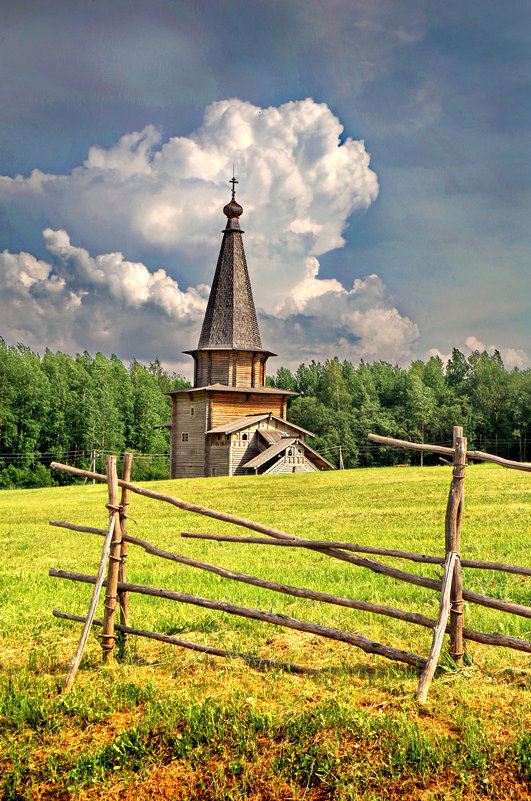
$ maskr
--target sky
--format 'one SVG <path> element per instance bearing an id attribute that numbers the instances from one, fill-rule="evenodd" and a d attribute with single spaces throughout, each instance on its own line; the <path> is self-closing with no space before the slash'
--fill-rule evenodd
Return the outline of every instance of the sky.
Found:
<path id="1" fill-rule="evenodd" d="M 269 371 L 336 356 L 353 362 L 381 360 L 402 366 L 438 354 L 445 362 L 453 349 L 500 351 L 507 369 L 531 367 L 530 257 L 531 4 L 523 0 L 242 0 L 237 4 L 228 0 L 21 0 L 15 4 L 3 0 L 0 36 L 0 335 L 10 346 L 21 342 L 37 351 L 116 353 L 124 362 L 160 360 L 165 367 L 191 377 L 191 359 L 181 352 L 196 347 L 218 253 L 234 165 L 247 260 L 264 347 L 280 354 L 269 362 Z"/>

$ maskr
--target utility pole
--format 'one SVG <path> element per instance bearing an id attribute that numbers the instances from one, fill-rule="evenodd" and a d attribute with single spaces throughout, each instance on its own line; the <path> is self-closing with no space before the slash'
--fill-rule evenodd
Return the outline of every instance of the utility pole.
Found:
<path id="1" fill-rule="evenodd" d="M 90 470 L 91 472 L 95 472 L 96 468 L 96 459 L 99 455 L 95 449 L 91 451 L 91 459 Z M 93 479 L 91 484 L 95 485 L 95 479 Z M 84 481 L 85 485 L 87 481 L 87 476 Z"/>
<path id="2" fill-rule="evenodd" d="M 339 466 L 340 470 L 345 470 L 344 465 L 342 453 L 342 447 L 340 444 L 339 449 Z"/>

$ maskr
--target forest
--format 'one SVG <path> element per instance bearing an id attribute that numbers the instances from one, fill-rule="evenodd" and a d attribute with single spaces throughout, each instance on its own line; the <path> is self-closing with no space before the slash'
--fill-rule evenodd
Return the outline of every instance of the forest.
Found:
<path id="1" fill-rule="evenodd" d="M 531 418 L 531 369 L 506 371 L 499 353 L 474 352 L 468 358 L 455 348 L 445 366 L 439 358 L 432 357 L 426 362 L 414 361 L 407 370 L 384 362 L 368 364 L 362 361 L 356 368 L 349 362 L 336 359 L 300 365 L 295 373 L 281 367 L 270 384 L 300 393 L 291 403 L 288 416 L 291 421 L 315 433 L 312 445 L 338 466 L 340 448 L 345 468 L 410 463 L 436 464 L 439 457 L 393 448 L 383 448 L 367 440 L 368 432 L 405 440 L 451 446 L 453 425 L 462 425 L 471 449 L 487 451 L 511 459 L 526 461 L 531 455 L 529 444 L 529 425 Z"/>
<path id="2" fill-rule="evenodd" d="M 367 441 L 367 432 L 434 444 L 451 444 L 453 425 L 462 425 L 471 447 L 526 462 L 530 458 L 529 423 L 531 416 L 531 370 L 506 370 L 499 353 L 476 352 L 467 357 L 455 348 L 446 365 L 436 358 L 414 362 L 406 369 L 383 362 L 353 364 L 333 358 L 323 363 L 302 364 L 294 372 L 282 366 L 267 384 L 299 393 L 290 403 L 287 419 L 316 434 L 309 443 L 339 468 L 341 460 L 345 468 L 412 463 L 421 464 L 422 454 L 377 446 Z M 24 345 L 10 346 L 0 339 L 0 488 L 48 486 L 73 480 L 64 474 L 52 474 L 48 465 L 55 460 L 88 468 L 95 456 L 96 471 L 104 471 L 105 456 L 129 450 L 135 454 L 133 480 L 167 478 L 169 471 L 169 430 L 155 428 L 171 418 L 171 403 L 165 392 L 190 386 L 183 376 L 166 372 L 157 360 L 145 367 L 135 360 L 127 367 L 118 357 L 85 353 L 74 356 L 47 350 L 42 357 Z M 424 455 L 423 464 L 436 464 L 436 456 Z"/>
<path id="3" fill-rule="evenodd" d="M 48 486 L 58 483 L 70 483 L 70 479 L 59 473 L 50 474 L 49 463 L 56 460 L 87 468 L 96 452 L 96 471 L 105 472 L 105 456 L 129 450 L 135 453 L 135 479 L 167 478 L 169 471 L 169 430 L 154 427 L 171 420 L 171 400 L 163 393 L 190 385 L 182 376 L 167 374 L 156 361 L 146 367 L 134 360 L 127 368 L 114 354 L 109 359 L 100 353 L 92 356 L 85 352 L 72 357 L 63 353 L 46 350 L 42 358 L 23 345 L 10 346 L 0 339 L 0 488 Z"/>

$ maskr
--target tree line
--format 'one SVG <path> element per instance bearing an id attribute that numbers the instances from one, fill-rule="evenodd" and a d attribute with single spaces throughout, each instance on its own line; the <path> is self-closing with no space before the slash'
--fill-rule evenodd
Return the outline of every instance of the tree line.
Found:
<path id="1" fill-rule="evenodd" d="M 50 461 L 62 461 L 89 469 L 95 455 L 96 471 L 104 472 L 106 453 L 120 454 L 127 449 L 144 455 L 133 460 L 133 475 L 136 479 L 164 478 L 168 477 L 169 430 L 154 427 L 171 420 L 171 400 L 163 393 L 190 385 L 182 376 L 166 373 L 157 360 L 146 367 L 135 360 L 127 367 L 113 354 L 109 359 L 100 353 L 93 356 L 86 352 L 72 357 L 64 353 L 47 350 L 42 357 L 23 345 L 9 346 L 0 338 L 0 488 L 24 486 L 48 486 L 53 483 L 69 483 L 72 478 L 58 471 L 50 472 Z"/>
<path id="2" fill-rule="evenodd" d="M 453 425 L 462 425 L 471 448 L 522 461 L 531 459 L 529 426 L 531 419 L 531 369 L 506 371 L 499 353 L 474 352 L 468 358 L 455 348 L 446 365 L 438 358 L 431 358 L 425 363 L 416 360 L 407 370 L 381 361 L 369 365 L 363 361 L 356 367 L 347 361 L 340 362 L 337 358 L 321 363 L 302 364 L 295 372 L 281 367 L 269 385 L 300 393 L 290 403 L 288 419 L 316 434 L 312 445 L 338 467 L 341 455 L 345 467 L 351 467 L 405 463 L 436 463 L 439 458 L 400 449 L 380 447 L 366 439 L 369 432 L 401 439 L 425 443 L 451 445 Z"/>
<path id="3" fill-rule="evenodd" d="M 384 362 L 354 364 L 336 359 L 300 365 L 295 372 L 281 366 L 274 377 L 266 379 L 269 385 L 299 393 L 290 402 L 287 419 L 316 434 L 310 444 L 336 466 L 355 467 L 420 462 L 421 454 L 377 446 L 366 439 L 369 432 L 415 441 L 451 445 L 453 425 L 462 425 L 471 447 L 525 462 L 531 458 L 529 426 L 531 418 L 531 370 L 506 370 L 499 353 L 475 352 L 467 358 L 456 348 L 445 366 L 439 358 L 414 362 L 407 370 Z M 89 468 L 96 453 L 96 471 L 104 472 L 105 454 L 134 451 L 133 480 L 163 478 L 169 475 L 169 430 L 154 428 L 171 419 L 171 400 L 163 393 L 191 385 L 182 376 L 165 372 L 158 360 L 146 366 L 134 361 L 128 366 L 115 356 L 78 354 L 74 357 L 47 349 L 42 357 L 23 345 L 9 346 L 0 338 L 0 488 L 42 486 L 73 481 L 71 476 L 48 469 L 53 459 Z M 425 455 L 425 463 L 436 463 L 438 457 Z"/>

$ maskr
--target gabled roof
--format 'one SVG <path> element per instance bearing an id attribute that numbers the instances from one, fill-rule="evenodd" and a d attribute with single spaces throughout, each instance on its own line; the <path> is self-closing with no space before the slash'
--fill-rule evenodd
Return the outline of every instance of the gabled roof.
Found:
<path id="1" fill-rule="evenodd" d="M 207 431 L 208 434 L 223 433 L 232 433 L 243 429 L 268 417 L 270 415 L 266 414 L 252 415 L 237 419 L 231 422 L 220 425 Z"/>
<path id="2" fill-rule="evenodd" d="M 257 319 L 247 267 L 240 226 L 238 219 L 244 210 L 235 200 L 233 182 L 232 199 L 223 210 L 228 219 L 226 227 L 223 232 L 223 238 L 200 337 L 198 349 L 220 348 L 239 349 L 259 351 L 262 347 Z"/>
<path id="3" fill-rule="evenodd" d="M 282 432 L 277 429 L 258 429 L 258 434 L 261 439 L 265 441 L 268 445 L 272 445 L 284 437 L 289 436 L 288 434 Z"/>
<path id="4" fill-rule="evenodd" d="M 207 434 L 218 433 L 232 433 L 243 429 L 265 419 L 272 419 L 285 425 L 289 428 L 296 431 L 313 436 L 313 434 L 305 429 L 279 417 L 270 413 L 263 413 L 258 415 L 249 415 L 218 426 L 209 430 Z M 266 433 L 274 433 L 274 429 L 260 429 L 259 432 L 262 435 L 266 435 Z"/>
<path id="5" fill-rule="evenodd" d="M 271 445 L 263 451 L 257 456 L 247 462 L 242 466 L 246 468 L 256 469 L 284 451 L 288 447 L 297 442 L 299 446 L 303 448 L 306 456 L 312 463 L 316 464 L 320 463 L 328 469 L 334 469 L 336 467 L 305 443 L 301 441 L 296 437 L 283 437 L 275 443 Z"/>
<path id="6" fill-rule="evenodd" d="M 305 451 L 312 455 L 314 457 L 309 460 L 315 463 L 320 462 L 324 464 L 327 468 L 335 470 L 336 468 L 333 464 L 323 457 L 323 456 L 313 449 L 306 443 L 300 442 L 301 446 L 303 447 Z"/>
<path id="7" fill-rule="evenodd" d="M 281 453 L 288 447 L 297 441 L 295 437 L 289 438 L 283 438 L 276 443 L 267 448 L 258 455 L 243 465 L 244 468 L 257 468 L 268 461 L 275 456 Z"/>

